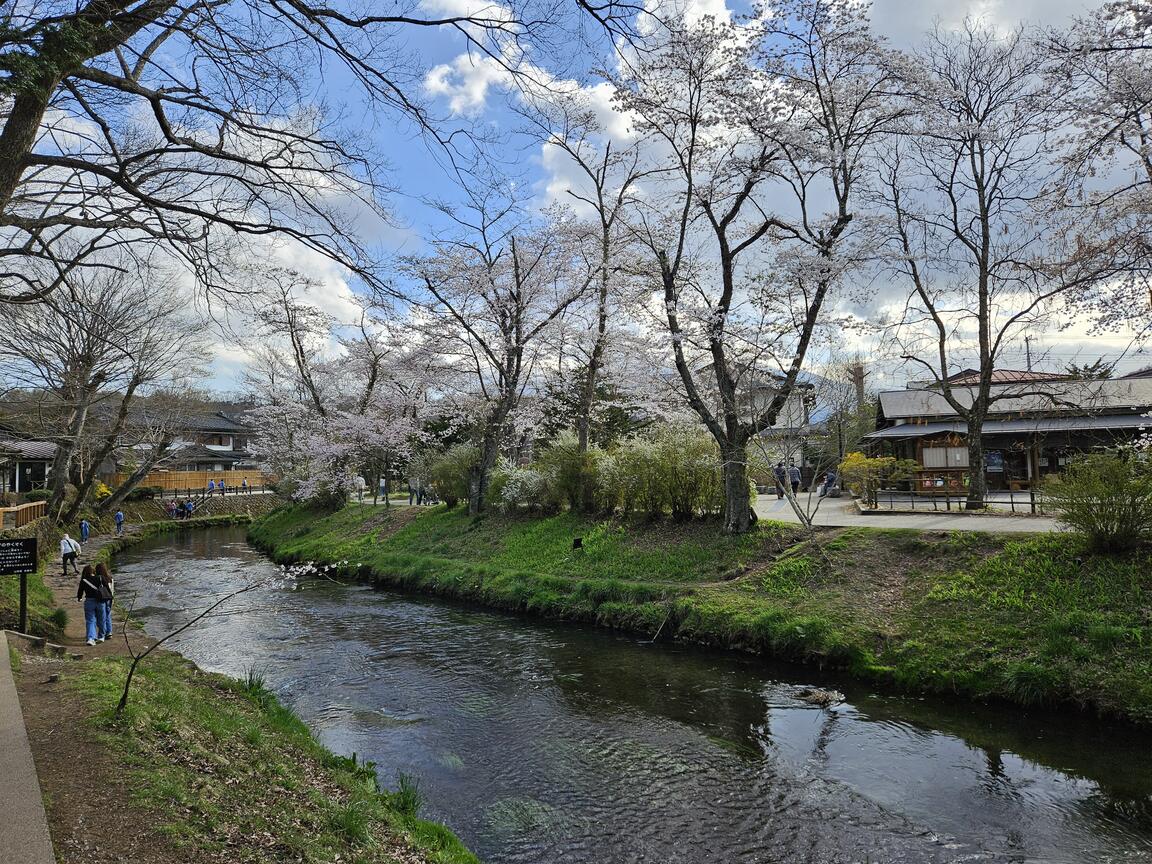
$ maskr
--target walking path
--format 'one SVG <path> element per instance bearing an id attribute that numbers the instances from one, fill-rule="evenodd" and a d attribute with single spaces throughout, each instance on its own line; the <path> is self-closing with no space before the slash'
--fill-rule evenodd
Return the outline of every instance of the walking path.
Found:
<path id="1" fill-rule="evenodd" d="M 38 778 L 12 673 L 5 631 L 0 631 L 0 861 L 4 864 L 56 864 Z M 67 576 L 62 576 L 58 556 L 53 556 L 46 565 L 45 582 L 52 589 L 56 604 L 69 612 L 65 633 L 60 642 L 86 658 L 119 653 L 113 640 L 93 646 L 85 645 L 85 626 L 82 606 L 75 601 L 77 578 L 70 570 Z M 78 565 L 90 564 L 98 552 L 116 539 L 114 535 L 99 535 L 83 545 Z M 127 536 L 142 530 L 135 525 L 124 529 Z"/>
<path id="2" fill-rule="evenodd" d="M 0 631 L 0 854 L 5 864 L 56 864 L 39 782 L 11 670 L 7 638 L 4 631 Z"/>
<path id="3" fill-rule="evenodd" d="M 940 531 L 977 531 L 995 533 L 1025 533 L 1050 532 L 1062 530 L 1053 517 L 969 515 L 963 512 L 921 513 L 884 512 L 861 514 L 852 498 L 835 499 L 825 498 L 821 502 L 813 523 L 819 526 L 837 527 L 906 528 Z M 788 501 L 770 494 L 757 496 L 755 506 L 759 518 L 798 523 L 798 518 Z M 799 500 L 801 506 L 816 506 L 816 495 L 809 500 L 807 493 L 801 493 Z"/>

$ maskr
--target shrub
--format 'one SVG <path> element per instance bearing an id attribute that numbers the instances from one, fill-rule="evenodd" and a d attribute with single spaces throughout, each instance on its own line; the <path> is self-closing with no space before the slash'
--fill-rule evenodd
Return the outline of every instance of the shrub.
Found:
<path id="1" fill-rule="evenodd" d="M 475 446 L 467 444 L 458 444 L 434 459 L 429 466 L 429 477 L 431 485 L 441 499 L 450 507 L 454 507 L 461 500 L 468 498 L 470 470 L 479 462 L 479 450 Z"/>
<path id="2" fill-rule="evenodd" d="M 680 519 L 719 513 L 724 508 L 718 448 L 707 434 L 694 429 L 682 427 L 666 427 L 649 439 L 638 439 L 624 443 L 601 470 L 602 500 L 620 508 L 623 513 L 642 512 L 653 517 L 667 512 Z"/>
<path id="3" fill-rule="evenodd" d="M 522 509 L 541 509 L 548 505 L 547 485 L 541 473 L 530 467 L 524 467 L 507 464 L 500 469 L 490 486 L 490 496 L 506 513 Z"/>
<path id="4" fill-rule="evenodd" d="M 47 489 L 36 489 L 23 493 L 24 500 L 28 503 L 48 500 L 51 496 L 51 490 Z"/>
<path id="5" fill-rule="evenodd" d="M 109 497 L 112 493 L 112 491 L 108 485 L 101 481 L 97 481 L 94 485 L 92 491 L 92 499 L 99 503 Z"/>
<path id="6" fill-rule="evenodd" d="M 550 506 L 558 509 L 564 505 L 575 511 L 591 512 L 598 509 L 601 502 L 600 488 L 605 460 L 604 452 L 594 447 L 581 454 L 575 434 L 566 433 L 541 453 L 537 461 L 537 467 L 543 477 Z"/>
<path id="7" fill-rule="evenodd" d="M 915 460 L 898 460 L 893 457 L 868 457 L 860 452 L 853 452 L 848 454 L 840 464 L 838 473 L 843 483 L 850 487 L 854 494 L 862 498 L 869 507 L 876 507 L 878 491 L 884 481 L 908 479 L 919 466 Z"/>
<path id="8" fill-rule="evenodd" d="M 1090 547 L 1097 551 L 1130 551 L 1152 536 L 1152 466 L 1145 462 L 1127 458 L 1119 451 L 1080 456 L 1071 461 L 1062 476 L 1053 477 L 1044 484 L 1044 494 L 1062 522 L 1085 537 Z"/>
<path id="9" fill-rule="evenodd" d="M 125 497 L 125 500 L 130 501 L 152 500 L 162 494 L 164 488 L 153 486 L 138 486 L 130 491 Z"/>

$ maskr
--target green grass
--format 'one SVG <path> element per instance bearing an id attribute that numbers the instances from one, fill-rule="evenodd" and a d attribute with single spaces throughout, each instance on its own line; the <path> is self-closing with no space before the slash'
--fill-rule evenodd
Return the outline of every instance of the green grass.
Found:
<path id="1" fill-rule="evenodd" d="M 434 864 L 476 864 L 477 860 L 444 826 L 419 819 L 420 797 L 411 778 L 402 778 L 398 792 L 379 789 L 374 766 L 332 754 L 316 742 L 302 722 L 278 701 L 255 672 L 242 682 L 202 672 L 173 654 L 158 653 L 139 667 L 126 713 L 118 720 L 113 714 L 128 663 L 114 657 L 85 664 L 66 679 L 86 696 L 92 712 L 89 718 L 130 773 L 136 801 L 156 814 L 162 832 L 182 847 L 201 849 L 247 862 L 356 862 L 372 864 L 396 861 L 398 849 L 415 848 Z"/>

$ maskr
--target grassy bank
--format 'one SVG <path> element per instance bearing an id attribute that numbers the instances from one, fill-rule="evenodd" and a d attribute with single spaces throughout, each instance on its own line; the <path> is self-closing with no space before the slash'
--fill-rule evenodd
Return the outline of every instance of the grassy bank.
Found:
<path id="1" fill-rule="evenodd" d="M 302 722 L 254 677 L 243 682 L 204 672 L 175 655 L 159 652 L 142 665 L 134 680 L 131 702 L 121 719 L 113 715 L 128 664 L 127 658 L 111 657 L 86 663 L 67 673 L 66 682 L 80 691 L 101 742 L 131 776 L 134 804 L 152 816 L 162 833 L 196 860 L 260 862 L 321 862 L 475 864 L 476 860 L 445 827 L 418 818 L 419 791 L 405 780 L 397 792 L 378 789 L 374 768 L 333 754 L 316 742 Z"/>
<path id="2" fill-rule="evenodd" d="M 596 624 L 837 667 L 914 690 L 1035 703 L 1071 704 L 1149 724 L 1152 716 L 1152 555 L 1091 556 L 1069 535 L 1001 535 L 831 528 L 807 542 L 792 525 L 766 524 L 745 538 L 722 538 L 714 524 L 624 524 L 566 514 L 545 518 L 487 517 L 473 521 L 460 511 L 381 510 L 354 506 L 332 515 L 288 507 L 252 524 L 250 538 L 280 561 L 338 562 L 347 573 L 388 585 L 462 599 L 497 608 Z M 576 536 L 583 537 L 584 552 L 571 549 Z"/>

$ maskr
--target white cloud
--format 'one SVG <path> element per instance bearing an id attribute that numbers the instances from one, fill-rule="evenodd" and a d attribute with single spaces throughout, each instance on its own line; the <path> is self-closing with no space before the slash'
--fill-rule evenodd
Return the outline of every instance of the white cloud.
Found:
<path id="1" fill-rule="evenodd" d="M 458 55 L 451 63 L 437 65 L 427 74 L 424 84 L 426 92 L 431 96 L 444 98 L 453 114 L 474 116 L 486 109 L 488 96 L 491 89 L 507 86 L 511 81 L 511 74 L 500 62 L 489 56 L 466 54 Z"/>

